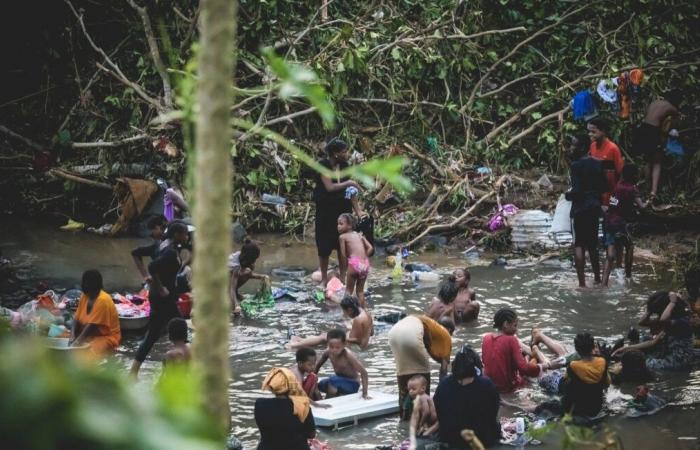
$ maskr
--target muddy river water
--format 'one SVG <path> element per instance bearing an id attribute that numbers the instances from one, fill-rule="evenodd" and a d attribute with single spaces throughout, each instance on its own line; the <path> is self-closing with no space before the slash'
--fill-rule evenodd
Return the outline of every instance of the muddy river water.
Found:
<path id="1" fill-rule="evenodd" d="M 433 264 L 444 274 L 458 267 L 469 266 L 472 276 L 472 284 L 482 305 L 480 318 L 473 323 L 458 328 L 453 349 L 466 342 L 479 349 L 482 334 L 491 331 L 491 320 L 496 309 L 507 306 L 518 310 L 521 334 L 537 325 L 556 338 L 571 344 L 577 331 L 589 331 L 599 338 L 611 341 L 619 337 L 639 319 L 646 297 L 651 291 L 667 287 L 670 277 L 666 270 L 650 263 L 638 262 L 632 284 L 616 281 L 610 289 L 576 290 L 573 270 L 568 262 L 555 261 L 537 265 L 515 264 L 499 267 L 489 265 L 491 258 L 468 260 L 459 254 L 428 253 L 412 256 L 412 260 Z M 299 336 L 321 332 L 344 323 L 339 310 L 323 308 L 311 303 L 281 302 L 255 319 L 241 318 L 232 321 L 229 351 L 233 376 L 229 392 L 234 418 L 234 434 L 242 440 L 247 448 L 255 448 L 258 434 L 253 418 L 254 400 L 264 394 L 259 390 L 262 379 L 271 367 L 293 365 L 294 355 L 282 346 L 290 326 Z M 0 222 L 0 246 L 5 257 L 33 264 L 33 278 L 66 288 L 77 286 L 82 270 L 94 268 L 102 271 L 108 291 L 135 290 L 139 285 L 139 278 L 130 256 L 129 250 L 143 241 L 136 239 L 110 239 L 83 233 L 62 233 L 47 226 L 14 220 Z M 700 449 L 700 365 L 691 370 L 663 373 L 652 385 L 653 391 L 672 404 L 653 416 L 635 419 L 613 414 L 603 423 L 619 434 L 626 448 Z M 436 291 L 436 284 L 394 283 L 388 280 L 389 270 L 382 265 L 384 257 L 375 257 L 370 278 L 370 305 L 374 312 L 404 311 L 410 313 L 423 311 Z M 407 425 L 391 416 L 362 422 L 356 427 L 333 431 L 322 431 L 320 437 L 335 449 L 369 449 L 402 441 L 407 435 Z M 262 254 L 256 269 L 264 274 L 282 265 L 300 265 L 311 271 L 317 266 L 313 242 L 304 243 L 285 236 L 260 235 Z M 369 350 L 358 352 L 369 373 L 370 389 L 396 392 L 394 364 L 387 340 L 389 326 L 378 325 Z M 161 339 L 144 366 L 140 383 L 151 383 L 161 370 L 160 360 L 167 346 Z M 126 335 L 118 355 L 126 368 L 138 344 L 139 335 Z M 527 389 L 507 399 L 511 404 L 528 405 L 542 397 L 535 389 Z M 623 404 L 623 395 L 633 393 L 634 386 L 611 387 L 608 397 L 613 404 Z M 555 433 L 544 437 L 542 448 L 559 448 L 560 436 Z M 517 409 L 512 406 L 501 406 L 501 416 L 513 416 Z M 252 281 L 242 292 L 253 292 L 257 287 Z M 331 373 L 329 364 L 320 375 Z M 273 277 L 273 286 L 281 282 Z M 438 368 L 434 365 L 435 380 Z"/>

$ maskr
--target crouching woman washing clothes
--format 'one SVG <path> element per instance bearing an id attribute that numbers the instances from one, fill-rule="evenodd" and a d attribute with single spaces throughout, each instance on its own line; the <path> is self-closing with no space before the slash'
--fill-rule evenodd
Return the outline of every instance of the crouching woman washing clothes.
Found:
<path id="1" fill-rule="evenodd" d="M 310 406 L 310 400 L 303 390 L 294 374 L 288 368 L 272 368 L 262 383 L 262 389 L 271 391 L 276 397 L 270 398 L 260 398 L 256 400 L 254 408 L 254 415 L 256 423 L 260 431 L 260 441 L 257 450 L 309 450 L 308 439 L 313 439 L 316 434 L 314 418 Z"/>
<path id="2" fill-rule="evenodd" d="M 73 322 L 71 334 L 71 344 L 77 346 L 83 344 L 88 344 L 92 353 L 98 357 L 105 356 L 115 351 L 120 343 L 121 337 L 119 320 L 117 311 L 111 296 L 103 290 L 103 281 L 101 273 L 96 270 L 89 270 L 83 273 L 81 287 L 82 292 Z"/>

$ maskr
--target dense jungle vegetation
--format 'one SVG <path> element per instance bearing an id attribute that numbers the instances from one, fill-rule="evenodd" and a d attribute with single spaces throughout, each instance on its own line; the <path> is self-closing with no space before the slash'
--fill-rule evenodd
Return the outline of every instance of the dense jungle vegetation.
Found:
<path id="1" fill-rule="evenodd" d="M 403 170 L 415 185 L 412 195 L 392 197 L 380 184 L 365 200 L 384 211 L 378 225 L 382 235 L 410 236 L 444 216 L 457 216 L 485 192 L 474 180 L 473 168 L 480 166 L 526 178 L 533 173 L 566 174 L 562 154 L 565 135 L 583 131 L 583 124 L 572 119 L 570 101 L 575 93 L 632 68 L 644 69 L 643 89 L 629 119 L 622 120 L 604 104 L 599 105 L 600 113 L 614 120 L 614 139 L 627 152 L 633 125 L 640 121 L 647 103 L 669 89 L 681 89 L 685 94 L 682 136 L 686 147 L 693 150 L 698 141 L 699 13 L 696 2 L 673 0 L 575 2 L 562 0 L 480 1 L 438 0 L 427 2 L 418 0 L 330 2 L 325 20 L 318 1 L 274 0 L 258 1 L 240 0 L 235 98 L 232 115 L 275 130 L 314 156 L 320 153 L 324 139 L 338 134 L 367 159 L 401 153 L 411 161 Z M 184 183 L 188 132 L 176 112 L 186 107 L 197 40 L 198 2 L 186 0 L 104 2 L 66 0 L 50 2 L 23 2 L 5 33 L 14 35 L 5 55 L 5 94 L 0 105 L 0 165 L 4 173 L 2 211 L 20 213 L 62 212 L 70 216 L 89 210 L 101 217 L 111 202 L 111 191 L 35 170 L 39 159 L 72 174 L 79 168 L 86 177 L 110 187 L 110 180 L 122 175 L 153 179 L 159 176 Z M 313 180 L 298 160 L 276 144 L 239 130 L 232 156 L 236 168 L 232 204 L 234 215 L 250 227 L 298 232 L 309 219 L 308 203 Z M 279 56 L 314 71 L 336 108 L 336 129 L 325 129 L 316 108 L 297 97 L 281 98 L 277 78 L 262 53 L 267 46 Z M 671 185 L 663 194 L 667 200 L 691 205 L 698 201 L 698 155 L 690 163 L 676 169 Z M 281 194 L 293 203 L 283 216 L 257 202 L 263 193 Z"/>

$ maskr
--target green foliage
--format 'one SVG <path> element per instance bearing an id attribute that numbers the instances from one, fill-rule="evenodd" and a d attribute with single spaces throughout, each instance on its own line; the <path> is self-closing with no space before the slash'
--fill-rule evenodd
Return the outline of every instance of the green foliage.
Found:
<path id="1" fill-rule="evenodd" d="M 200 409 L 197 378 L 174 367 L 160 383 L 155 393 L 138 392 L 138 387 L 127 381 L 121 368 L 111 364 L 99 366 L 72 358 L 61 352 L 46 351 L 38 342 L 26 341 L 6 335 L 0 338 L 0 348 L 4 361 L 0 368 L 0 382 L 4 387 L 0 402 L 0 430 L 4 447 L 18 450 L 87 449 L 102 450 L 119 449 L 160 450 L 179 448 L 198 450 L 219 450 L 222 446 L 222 435 Z"/>

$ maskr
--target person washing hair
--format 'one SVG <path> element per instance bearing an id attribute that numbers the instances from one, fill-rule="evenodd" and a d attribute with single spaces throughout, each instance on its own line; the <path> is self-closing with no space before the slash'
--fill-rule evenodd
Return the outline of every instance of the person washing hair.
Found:
<path id="1" fill-rule="evenodd" d="M 445 317 L 455 322 L 454 302 L 459 291 L 455 281 L 457 280 L 454 276 L 450 276 L 448 279 L 440 284 L 437 296 L 434 297 L 426 312 L 426 315 L 434 320 L 439 320 L 444 317 Z"/>
<path id="2" fill-rule="evenodd" d="M 255 273 L 255 263 L 260 255 L 260 250 L 258 246 L 249 239 L 246 239 L 240 251 L 232 253 L 229 257 L 228 266 L 230 276 L 229 281 L 229 296 L 234 316 L 239 316 L 241 313 L 241 297 L 238 289 L 251 279 L 261 280 L 269 284 L 269 276 Z"/>

